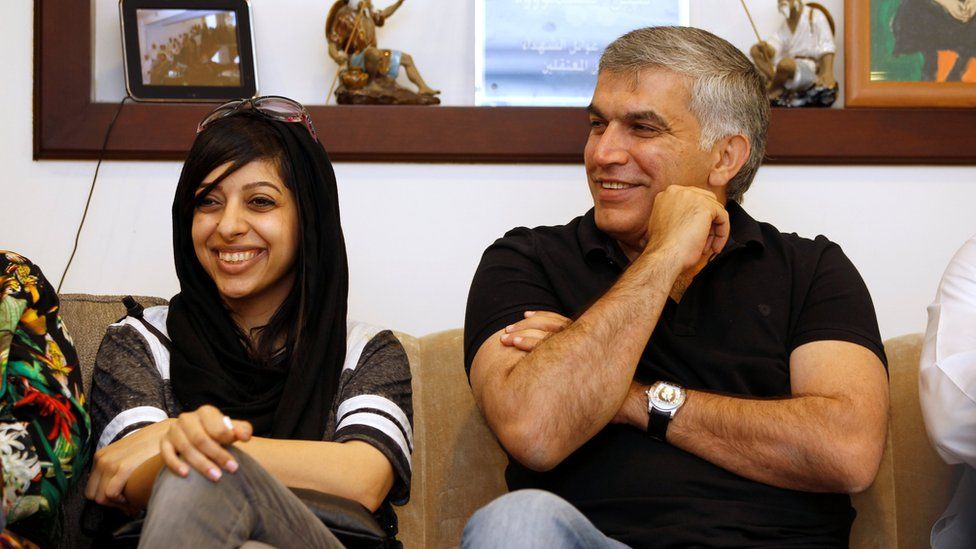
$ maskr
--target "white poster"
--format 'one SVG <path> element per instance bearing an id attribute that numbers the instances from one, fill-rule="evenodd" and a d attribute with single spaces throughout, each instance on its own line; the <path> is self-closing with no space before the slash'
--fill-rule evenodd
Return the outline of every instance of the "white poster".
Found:
<path id="1" fill-rule="evenodd" d="M 662 25 L 688 25 L 688 0 L 477 0 L 475 25 L 476 45 L 475 101 L 477 105 L 500 106 L 582 106 L 589 104 L 595 84 L 599 58 L 607 44 L 629 31 L 640 27 Z"/>

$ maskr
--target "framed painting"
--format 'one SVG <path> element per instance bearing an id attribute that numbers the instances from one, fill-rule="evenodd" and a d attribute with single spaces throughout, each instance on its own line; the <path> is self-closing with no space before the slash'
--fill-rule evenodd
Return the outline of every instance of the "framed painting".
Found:
<path id="1" fill-rule="evenodd" d="M 976 107 L 976 0 L 849 0 L 846 4 L 846 107 Z"/>

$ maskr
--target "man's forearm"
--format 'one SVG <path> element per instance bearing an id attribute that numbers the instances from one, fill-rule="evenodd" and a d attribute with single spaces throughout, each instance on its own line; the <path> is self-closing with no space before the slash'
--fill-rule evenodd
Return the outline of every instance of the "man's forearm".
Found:
<path id="1" fill-rule="evenodd" d="M 509 445 L 525 444 L 527 453 L 537 453 L 529 465 L 545 469 L 554 465 L 598 432 L 614 417 L 627 394 L 637 365 L 678 273 L 677 261 L 663 255 L 646 254 L 639 257 L 612 287 L 568 328 L 551 336 L 515 364 L 499 381 L 496 387 L 485 387 L 483 404 L 496 432 L 509 428 L 517 434 L 504 442 Z"/>
<path id="2" fill-rule="evenodd" d="M 752 480 L 784 488 L 807 491 L 852 493 L 866 489 L 873 479 L 879 462 L 885 435 L 882 420 L 880 431 L 876 421 L 862 421 L 855 403 L 847 399 L 819 396 L 799 396 L 776 400 L 761 400 L 723 396 L 697 391 L 688 391 L 687 401 L 668 428 L 668 442 L 725 469 Z"/>
<path id="3" fill-rule="evenodd" d="M 491 428 L 510 454 L 531 469 L 544 470 L 552 468 L 615 419 L 627 395 L 638 363 L 679 275 L 690 279 L 704 267 L 710 257 L 720 252 L 728 241 L 730 227 L 727 211 L 711 190 L 673 185 L 656 194 L 646 232 L 620 244 L 639 254 L 611 288 L 570 325 L 539 343 L 526 355 L 523 350 L 505 348 L 500 340 L 483 342 L 473 360 L 470 379 L 474 395 Z"/>

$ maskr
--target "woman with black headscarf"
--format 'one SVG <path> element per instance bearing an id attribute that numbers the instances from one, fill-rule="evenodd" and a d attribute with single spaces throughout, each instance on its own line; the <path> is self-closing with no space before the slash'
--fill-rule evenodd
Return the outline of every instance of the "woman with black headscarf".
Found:
<path id="1" fill-rule="evenodd" d="M 166 307 L 130 308 L 130 315 L 108 329 L 97 356 L 92 389 L 92 409 L 98 448 L 86 497 L 137 514 L 149 504 L 141 544 L 187 543 L 193 546 L 237 546 L 251 539 L 277 546 L 331 546 L 339 543 L 289 489 L 309 489 L 347 498 L 375 511 L 389 534 L 396 530 L 390 503 L 404 504 L 409 496 L 412 419 L 410 375 L 405 352 L 391 332 L 347 321 L 348 271 L 333 170 L 304 107 L 286 98 L 268 97 L 227 103 L 203 120 L 181 175 L 173 205 L 174 256 L 181 290 Z"/>

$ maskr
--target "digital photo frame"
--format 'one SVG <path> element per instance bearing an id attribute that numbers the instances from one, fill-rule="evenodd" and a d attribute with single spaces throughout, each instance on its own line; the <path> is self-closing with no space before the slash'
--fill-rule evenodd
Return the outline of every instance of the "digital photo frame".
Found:
<path id="1" fill-rule="evenodd" d="M 119 0 L 126 87 L 128 94 L 137 101 L 188 101 L 211 102 L 255 96 L 258 90 L 249 0 Z"/>

